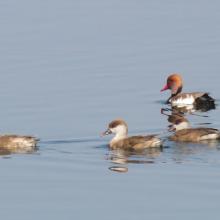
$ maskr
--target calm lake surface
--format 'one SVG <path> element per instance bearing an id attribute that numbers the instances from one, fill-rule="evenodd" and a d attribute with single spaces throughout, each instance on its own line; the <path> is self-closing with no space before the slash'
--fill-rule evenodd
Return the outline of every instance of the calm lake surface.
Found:
<path id="1" fill-rule="evenodd" d="M 159 112 L 162 107 L 168 107 L 163 104 L 170 94 L 159 92 L 170 72 L 179 72 L 183 74 L 185 91 L 208 91 L 218 100 L 220 96 L 220 24 L 219 1 L 164 1 L 100 0 L 60 1 L 56 0 L 20 1 L 11 0 L 1 2 L 0 13 L 1 32 L 0 37 L 0 73 L 1 133 L 34 134 L 41 139 L 38 151 L 32 154 L 20 154 L 4 155 L 0 157 L 0 207 L 1 215 L 4 220 L 13 219 L 31 220 L 46 219 L 118 219 L 122 220 L 145 219 L 219 219 L 220 211 L 220 143 L 210 145 L 178 144 L 166 140 L 164 150 L 150 151 L 143 155 L 124 155 L 119 152 L 113 152 L 108 149 L 107 144 L 111 137 L 100 138 L 99 135 L 111 120 L 121 117 L 127 121 L 130 134 L 160 133 L 166 135 L 168 119 Z M 188 118 L 193 126 L 198 126 L 202 123 L 211 123 L 206 126 L 220 129 L 219 108 L 215 110 L 196 114 L 209 117 L 189 116 Z M 127 169 L 126 173 L 113 172 L 115 165 Z"/>

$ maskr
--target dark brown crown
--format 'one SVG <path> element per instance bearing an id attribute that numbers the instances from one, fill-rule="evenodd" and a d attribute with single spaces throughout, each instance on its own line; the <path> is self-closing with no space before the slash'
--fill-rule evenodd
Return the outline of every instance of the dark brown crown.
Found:
<path id="1" fill-rule="evenodd" d="M 120 125 L 123 125 L 127 127 L 127 125 L 125 121 L 121 119 L 117 119 L 113 121 L 109 124 L 109 128 L 114 128 Z"/>

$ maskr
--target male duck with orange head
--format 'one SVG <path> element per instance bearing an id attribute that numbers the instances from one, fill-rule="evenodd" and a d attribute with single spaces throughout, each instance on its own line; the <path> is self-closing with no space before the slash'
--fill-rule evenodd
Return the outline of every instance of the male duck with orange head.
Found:
<path id="1" fill-rule="evenodd" d="M 174 73 L 175 74 L 171 74 L 167 79 L 167 84 L 161 90 L 161 92 L 169 89 L 170 91 L 171 89 L 171 95 L 169 99 L 167 100 L 167 104 L 169 103 L 173 106 L 196 105 L 202 105 L 207 104 L 213 106 L 215 101 L 212 97 L 210 97 L 208 93 L 204 92 L 199 92 L 185 93 L 181 93 L 183 86 L 183 82 L 182 78 L 180 74 Z"/>

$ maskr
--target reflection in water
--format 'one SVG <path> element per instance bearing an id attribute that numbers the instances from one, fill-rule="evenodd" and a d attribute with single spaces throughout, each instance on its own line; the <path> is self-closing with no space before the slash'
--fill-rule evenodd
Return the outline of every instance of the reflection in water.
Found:
<path id="1" fill-rule="evenodd" d="M 218 153 L 220 150 L 220 142 L 215 140 L 211 141 L 198 143 L 191 143 L 177 142 L 167 141 L 166 144 L 167 147 L 163 147 L 163 149 L 154 148 L 148 149 L 142 152 L 135 152 L 120 150 L 111 150 L 107 156 L 107 160 L 111 160 L 112 166 L 109 166 L 109 170 L 116 172 L 122 173 L 128 172 L 129 164 L 146 164 L 163 163 L 167 163 L 167 155 L 169 154 L 172 161 L 176 163 L 185 163 L 191 161 L 195 161 L 206 162 L 210 159 L 205 157 L 202 155 L 209 153 L 207 152 Z"/>
<path id="2" fill-rule="evenodd" d="M 168 123 L 169 121 L 171 124 L 175 124 L 177 120 L 183 120 L 187 122 L 189 121 L 185 118 L 183 113 L 178 111 L 175 109 L 162 108 L 161 110 L 161 114 L 167 116 Z M 167 112 L 170 111 L 171 113 L 172 114 L 165 113 Z"/>
<path id="3" fill-rule="evenodd" d="M 185 115 L 186 116 L 187 114 L 196 116 L 201 117 L 205 117 L 205 118 L 209 116 L 205 115 L 198 114 L 195 112 L 206 112 L 204 111 L 199 111 L 195 109 L 193 105 L 188 105 L 183 107 L 179 107 L 163 108 L 161 109 L 161 113 L 168 116 L 170 115 L 164 113 L 167 112 L 171 112 L 173 116 L 174 115 L 178 115 L 183 116 Z M 209 110 L 211 110 L 210 108 Z"/>
<path id="4" fill-rule="evenodd" d="M 175 144 L 172 149 L 172 160 L 178 163 L 182 163 L 188 161 L 192 161 L 199 160 L 203 162 L 208 162 L 210 158 L 202 156 L 204 153 L 206 154 L 211 151 L 217 152 L 218 153 L 220 149 L 220 142 L 218 141 L 208 141 L 210 142 L 202 143 L 187 143 L 179 142 L 175 143 Z"/>
<path id="5" fill-rule="evenodd" d="M 185 115 L 182 111 L 178 111 L 180 110 L 175 108 L 170 109 L 166 108 L 162 108 L 161 110 L 161 114 L 167 116 L 167 121 L 172 124 L 172 125 L 177 124 L 178 121 L 185 122 L 189 124 L 190 126 L 190 123 L 188 119 L 187 119 Z M 207 117 L 209 116 L 203 115 L 192 114 L 195 116 L 200 117 Z M 204 123 L 197 123 L 200 125 L 209 125 L 212 123 L 207 123 L 208 122 Z M 171 112 L 171 114 L 169 114 L 166 112 Z M 167 126 L 170 127 L 170 126 L 171 125 Z"/>
<path id="6" fill-rule="evenodd" d="M 15 148 L 9 149 L 1 147 L 0 150 L 0 156 L 4 156 L 14 154 L 32 154 L 37 152 L 38 151 L 38 147 L 36 147 L 33 149 L 27 149 L 29 150 L 25 149 L 17 149 Z"/>
<path id="7" fill-rule="evenodd" d="M 175 112 L 183 113 L 194 114 L 196 112 L 207 112 L 216 108 L 215 103 L 211 102 L 212 103 L 207 102 L 209 103 L 197 103 L 189 105 L 182 105 L 176 106 L 172 106 L 172 111 L 177 111 Z"/>
<path id="8" fill-rule="evenodd" d="M 114 164 L 118 164 L 115 166 L 116 165 L 108 167 L 111 171 L 122 172 L 127 172 L 128 170 L 127 164 L 151 164 L 155 162 L 155 158 L 156 158 L 160 156 L 162 151 L 162 148 L 149 148 L 139 151 L 133 151 L 129 150 L 117 149 L 109 151 L 109 156 L 108 154 L 107 160 L 109 160 Z"/>
<path id="9" fill-rule="evenodd" d="M 109 170 L 117 172 L 122 173 L 128 172 L 128 168 L 127 167 L 113 166 L 108 168 L 110 169 Z"/>
<path id="10" fill-rule="evenodd" d="M 184 156 L 194 154 L 198 154 L 203 151 L 206 150 L 217 149 L 219 145 L 219 141 L 210 141 L 208 142 L 202 142 L 198 144 L 199 143 L 189 143 L 177 142 L 176 145 L 175 149 L 173 150 L 173 154 L 175 155 Z"/>

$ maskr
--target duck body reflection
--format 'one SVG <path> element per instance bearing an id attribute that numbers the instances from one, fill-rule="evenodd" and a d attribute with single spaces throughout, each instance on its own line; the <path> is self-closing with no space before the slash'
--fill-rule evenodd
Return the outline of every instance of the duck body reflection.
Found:
<path id="1" fill-rule="evenodd" d="M 131 164 L 154 164 L 156 159 L 160 157 L 163 150 L 162 146 L 160 147 L 148 148 L 140 150 L 129 150 L 119 149 L 114 149 L 110 151 L 108 156 L 107 159 L 111 161 L 114 165 L 109 167 L 109 170 L 117 172 L 127 172 L 128 170 L 128 165 Z"/>

